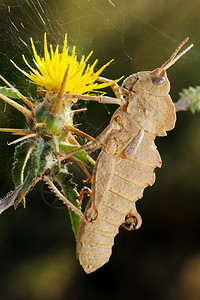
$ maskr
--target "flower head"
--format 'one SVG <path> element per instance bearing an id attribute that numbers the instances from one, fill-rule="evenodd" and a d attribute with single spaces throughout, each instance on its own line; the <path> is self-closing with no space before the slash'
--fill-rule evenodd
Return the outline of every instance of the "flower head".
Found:
<path id="1" fill-rule="evenodd" d="M 69 54 L 69 49 L 67 46 L 67 33 L 65 36 L 62 52 L 59 52 L 59 46 L 56 47 L 55 52 L 51 44 L 48 50 L 46 34 L 45 32 L 44 37 L 44 57 L 40 57 L 37 53 L 33 40 L 31 38 L 31 43 L 34 57 L 33 61 L 36 67 L 35 69 L 29 64 L 24 55 L 22 56 L 24 61 L 31 71 L 28 73 L 20 68 L 12 61 L 16 68 L 18 69 L 26 76 L 35 84 L 43 86 L 45 90 L 54 93 L 59 93 L 67 69 L 68 69 L 67 86 L 66 84 L 64 93 L 77 94 L 83 94 L 94 93 L 101 89 L 111 85 L 116 81 L 111 82 L 107 83 L 99 83 L 95 82 L 97 78 L 102 72 L 112 61 L 110 61 L 95 72 L 94 69 L 96 65 L 98 60 L 95 60 L 92 65 L 86 64 L 93 52 L 90 52 L 87 57 L 83 56 L 79 62 L 75 53 L 75 45 L 73 48 L 71 54 Z"/>

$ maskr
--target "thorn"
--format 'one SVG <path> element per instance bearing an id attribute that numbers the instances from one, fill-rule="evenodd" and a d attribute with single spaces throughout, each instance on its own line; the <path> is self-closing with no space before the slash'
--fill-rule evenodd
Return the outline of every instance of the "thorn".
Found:
<path id="1" fill-rule="evenodd" d="M 1 74 L 0 76 L 0 80 L 1 78 L 3 82 L 4 80 L 4 83 L 15 91 L 19 97 L 23 100 L 25 104 L 29 106 L 33 111 L 35 107 L 35 105 L 24 96 L 15 88 L 14 87 L 14 86 L 9 83 Z"/>
<path id="2" fill-rule="evenodd" d="M 15 144 L 19 142 L 30 138 L 37 137 L 37 134 L 31 134 L 27 135 L 18 139 L 15 140 L 10 143 L 8 143 L 8 147 L 9 146 L 13 144 Z"/>
<path id="3" fill-rule="evenodd" d="M 44 129 L 45 127 L 45 123 L 36 123 L 35 125 L 35 129 L 36 128 Z"/>
<path id="4" fill-rule="evenodd" d="M 87 108 L 83 108 L 81 109 L 73 110 L 73 113 L 76 114 L 82 112 L 87 111 Z"/>
<path id="5" fill-rule="evenodd" d="M 111 5 L 115 7 L 115 5 L 111 0 L 107 0 L 111 3 Z"/>
<path id="6" fill-rule="evenodd" d="M 0 93 L 0 98 L 4 101 L 12 106 L 22 113 L 26 118 L 28 123 L 30 123 L 33 118 L 33 113 L 29 110 L 23 106 L 14 101 Z"/>
<path id="7" fill-rule="evenodd" d="M 69 72 L 70 64 L 68 64 L 64 77 L 62 82 L 59 94 L 61 96 L 63 96 L 65 92 L 67 85 L 68 78 Z"/>
<path id="8" fill-rule="evenodd" d="M 89 140 L 93 141 L 94 139 L 94 138 L 80 130 L 70 125 L 66 125 L 68 124 L 64 125 L 65 130 L 68 131 L 75 133 Z"/>
<path id="9" fill-rule="evenodd" d="M 30 134 L 30 131 L 27 129 L 19 129 L 5 128 L 0 128 L 0 132 L 9 132 L 13 134 L 14 135 L 26 135 Z"/>
<path id="10" fill-rule="evenodd" d="M 68 78 L 69 70 L 70 65 L 68 64 L 63 80 L 61 86 L 59 93 L 55 100 L 55 102 L 52 109 L 52 114 L 55 116 L 59 115 L 62 109 L 63 97 L 66 89 L 67 83 Z"/>
<path id="11" fill-rule="evenodd" d="M 53 141 L 55 149 L 56 156 L 58 164 L 59 170 L 61 167 L 61 163 L 59 151 L 59 143 L 58 136 L 53 135 Z"/>

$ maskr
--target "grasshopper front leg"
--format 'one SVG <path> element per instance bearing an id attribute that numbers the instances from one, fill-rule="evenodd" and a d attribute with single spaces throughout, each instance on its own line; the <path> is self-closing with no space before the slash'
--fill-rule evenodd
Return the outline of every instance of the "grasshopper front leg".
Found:
<path id="1" fill-rule="evenodd" d="M 115 81 L 111 86 L 112 89 L 116 97 L 122 100 L 123 100 L 123 97 L 122 93 L 121 88 Z M 97 80 L 101 82 L 108 83 L 112 82 L 113 80 L 108 79 L 103 77 L 100 77 L 98 76 Z"/>
<path id="2" fill-rule="evenodd" d="M 123 96 L 121 88 L 116 82 L 113 82 L 113 84 L 111 86 L 112 89 L 116 97 L 117 98 L 106 96 L 95 96 L 80 94 L 68 94 L 64 96 L 59 96 L 62 97 L 76 99 L 85 100 L 96 101 L 100 103 L 111 104 L 116 104 L 121 106 L 127 103 Z M 114 81 L 103 77 L 98 77 L 97 80 L 101 82 L 108 83 Z"/>
<path id="3" fill-rule="evenodd" d="M 105 103 L 121 105 L 122 104 L 122 100 L 121 99 L 107 96 L 93 96 L 81 94 L 68 94 L 64 96 L 60 96 L 60 97 L 73 99 L 77 99 L 84 100 L 88 101 L 88 100 L 92 101 L 96 101 L 100 103 Z"/>
<path id="4" fill-rule="evenodd" d="M 62 161 L 71 156 L 75 154 L 80 151 L 84 151 L 91 152 L 101 147 L 107 137 L 112 131 L 116 129 L 116 127 L 114 123 L 111 123 L 111 124 L 107 126 L 101 134 L 92 141 L 87 143 L 87 144 L 80 147 L 72 150 L 64 154 L 63 153 L 63 157 Z"/>

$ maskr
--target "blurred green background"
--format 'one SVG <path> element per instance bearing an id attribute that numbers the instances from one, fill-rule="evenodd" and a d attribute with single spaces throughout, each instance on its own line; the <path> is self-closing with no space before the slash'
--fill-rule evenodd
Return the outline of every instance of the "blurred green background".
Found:
<path id="1" fill-rule="evenodd" d="M 49 196 L 43 186 L 38 184 L 28 197 L 26 210 L 21 206 L 15 211 L 11 208 L 0 216 L 0 299 L 56 300 L 71 299 L 121 299 L 128 298 L 136 300 L 156 299 L 171 300 L 200 300 L 200 186 L 199 181 L 200 159 L 200 114 L 193 115 L 189 112 L 180 112 L 175 129 L 164 138 L 157 138 L 156 142 L 163 161 L 162 168 L 156 170 L 157 179 L 153 187 L 146 189 L 143 198 L 138 201 L 137 207 L 143 219 L 143 226 L 136 232 L 128 232 L 121 228 L 116 238 L 111 259 L 104 267 L 89 275 L 85 275 L 75 256 L 75 243 L 68 214 L 65 208 L 53 207 L 47 204 Z M 185 37 L 189 36 L 195 47 L 167 71 L 171 84 L 171 96 L 174 101 L 178 100 L 180 91 L 186 87 L 200 85 L 200 44 L 199 40 L 200 30 L 200 5 L 198 0 L 185 1 L 169 0 L 113 0 L 115 8 L 106 0 L 26 0 L 0 1 L 0 73 L 29 98 L 34 87 L 10 64 L 10 58 L 24 68 L 21 53 L 31 58 L 30 36 L 34 39 L 38 51 L 42 53 L 43 45 L 43 35 L 46 30 L 49 43 L 62 45 L 65 33 L 68 33 L 69 46 L 76 45 L 78 55 L 85 55 L 94 50 L 91 60 L 99 59 L 98 68 L 114 57 L 114 61 L 102 75 L 113 79 L 129 75 L 138 71 L 151 70 L 160 66 L 166 60 Z M 116 106 L 89 103 L 87 112 L 78 119 L 81 129 L 94 136 L 100 133 L 107 124 Z M 10 172 L 13 160 L 14 146 L 7 146 L 7 142 L 13 140 L 12 136 L 2 133 L 0 137 L 0 196 L 3 197 L 13 186 Z M 21 114 L 0 102 L 0 127 L 21 128 L 25 124 Z"/>

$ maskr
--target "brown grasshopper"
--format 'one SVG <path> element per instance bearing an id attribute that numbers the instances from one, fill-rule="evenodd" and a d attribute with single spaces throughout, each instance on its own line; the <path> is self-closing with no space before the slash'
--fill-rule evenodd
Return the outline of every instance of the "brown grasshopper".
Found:
<path id="1" fill-rule="evenodd" d="M 178 47 L 172 55 L 161 67 L 151 71 L 145 71 L 134 74 L 125 79 L 121 87 L 117 87 L 116 92 L 117 98 L 105 97 L 95 97 L 83 95 L 68 95 L 67 97 L 71 98 L 95 100 L 104 103 L 113 103 L 121 105 L 113 115 L 108 126 L 97 138 L 85 145 L 66 154 L 65 158 L 70 156 L 81 150 L 85 150 L 90 152 L 102 146 L 102 148 L 95 165 L 92 177 L 92 192 L 90 200 L 85 210 L 85 214 L 81 216 L 81 221 L 77 241 L 77 256 L 86 273 L 91 273 L 103 265 L 109 260 L 115 236 L 118 232 L 119 225 L 123 225 L 127 229 L 138 229 L 142 224 L 141 218 L 136 209 L 135 202 L 143 196 L 144 188 L 155 183 L 155 176 L 154 169 L 161 166 L 162 161 L 154 143 L 156 136 L 166 136 L 166 131 L 172 130 L 175 126 L 176 116 L 175 107 L 169 94 L 170 88 L 170 84 L 165 71 L 193 46 L 192 44 L 178 55 L 177 54 L 182 46 L 188 41 L 187 37 Z M 80 210 L 77 212 L 80 217 Z"/>

